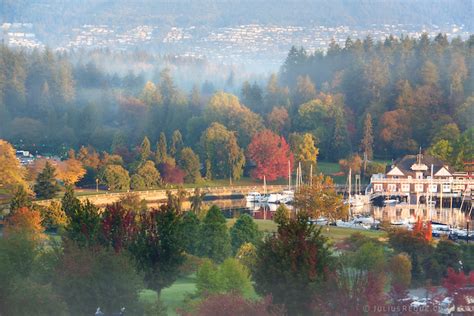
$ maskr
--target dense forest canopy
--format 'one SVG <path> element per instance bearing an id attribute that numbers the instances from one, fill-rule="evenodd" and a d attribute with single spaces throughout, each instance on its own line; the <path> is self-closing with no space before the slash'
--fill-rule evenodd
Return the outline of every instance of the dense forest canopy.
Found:
<path id="1" fill-rule="evenodd" d="M 389 38 L 383 42 L 375 42 L 369 37 L 362 41 L 347 39 L 344 48 L 333 43 L 327 53 L 308 53 L 302 48 L 292 48 L 278 74 L 271 75 L 266 83 L 248 82 L 227 91 L 237 91 L 238 97 L 229 93 L 216 90 L 211 83 L 198 84 L 186 91 L 180 89 L 173 77 L 173 72 L 165 68 L 149 80 L 139 73 L 113 74 L 103 69 L 100 64 L 72 62 L 69 55 L 54 54 L 50 50 L 29 52 L 0 47 L 0 136 L 20 148 L 28 149 L 34 152 L 64 154 L 71 148 L 77 149 L 89 145 L 100 151 L 117 152 L 119 148 L 133 152 L 147 135 L 153 151 L 162 133 L 169 141 L 177 130 L 184 144 L 200 155 L 202 162 L 217 157 L 206 151 L 213 126 L 230 132 L 225 145 L 235 148 L 234 162 L 241 166 L 244 161 L 241 150 L 247 155 L 247 148 L 255 133 L 267 128 L 289 141 L 297 135 L 310 134 L 319 150 L 319 157 L 326 160 L 337 160 L 358 152 L 381 158 L 388 159 L 427 148 L 435 155 L 461 167 L 463 161 L 472 159 L 474 90 L 473 81 L 474 36 L 467 40 L 453 39 L 450 43 L 442 33 L 432 40 L 425 35 L 418 38 Z M 227 80 L 232 80 L 233 72 Z"/>

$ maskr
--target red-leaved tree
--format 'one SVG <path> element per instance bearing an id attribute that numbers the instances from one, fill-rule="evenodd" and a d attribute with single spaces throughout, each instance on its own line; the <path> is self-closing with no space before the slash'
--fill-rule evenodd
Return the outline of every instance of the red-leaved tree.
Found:
<path id="1" fill-rule="evenodd" d="M 468 305 L 468 297 L 474 297 L 474 271 L 471 271 L 469 275 L 465 275 L 463 271 L 456 272 L 453 268 L 449 267 L 447 271 L 447 275 L 443 282 L 443 287 L 446 288 L 448 296 L 453 299 L 453 303 L 455 307 L 464 306 Z M 474 306 L 470 305 L 471 310 Z"/>
<path id="2" fill-rule="evenodd" d="M 256 134 L 255 134 L 248 148 L 248 157 L 256 164 L 256 168 L 251 173 L 251 177 L 262 180 L 266 176 L 266 180 L 272 181 L 280 177 L 284 177 L 288 175 L 288 162 L 289 160 L 292 167 L 294 158 L 289 146 L 284 137 L 281 137 L 269 130 L 264 130 Z"/>
<path id="3" fill-rule="evenodd" d="M 112 246 L 115 252 L 119 252 L 130 243 L 133 239 L 137 229 L 135 218 L 135 212 L 127 209 L 120 203 L 114 203 L 110 205 L 107 205 L 102 217 L 102 237 L 105 244 Z"/>
<path id="4" fill-rule="evenodd" d="M 182 315 L 209 316 L 245 316 L 249 315 L 258 316 L 281 316 L 285 315 L 284 309 L 280 306 L 272 304 L 272 299 L 270 295 L 258 301 L 248 300 L 239 295 L 230 293 L 228 294 L 219 294 L 207 297 L 206 299 L 199 303 L 195 311 L 190 314 L 181 312 Z"/>

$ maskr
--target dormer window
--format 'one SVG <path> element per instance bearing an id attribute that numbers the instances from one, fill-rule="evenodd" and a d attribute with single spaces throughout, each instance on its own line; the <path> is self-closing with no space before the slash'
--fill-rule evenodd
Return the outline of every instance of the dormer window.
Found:
<path id="1" fill-rule="evenodd" d="M 423 173 L 421 172 L 417 172 L 416 175 L 416 179 L 423 179 Z"/>

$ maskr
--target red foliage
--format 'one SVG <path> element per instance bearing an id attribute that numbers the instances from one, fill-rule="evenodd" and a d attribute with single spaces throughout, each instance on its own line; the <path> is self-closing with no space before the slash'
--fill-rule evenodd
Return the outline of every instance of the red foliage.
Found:
<path id="1" fill-rule="evenodd" d="M 218 294 L 216 295 L 210 296 L 203 300 L 192 313 L 181 313 L 181 315 L 210 316 L 245 316 L 249 315 L 256 316 L 274 316 L 285 315 L 284 310 L 281 306 L 273 305 L 272 302 L 272 298 L 269 296 L 259 301 L 255 301 L 247 300 L 240 295 L 230 294 Z"/>
<path id="2" fill-rule="evenodd" d="M 163 164 L 160 164 L 158 169 L 159 169 L 161 176 L 164 182 L 174 184 L 181 184 L 184 182 L 184 178 L 186 174 L 185 172 L 178 167 L 165 163 L 161 163 Z"/>
<path id="3" fill-rule="evenodd" d="M 256 163 L 256 168 L 251 172 L 252 178 L 261 179 L 265 176 L 267 181 L 273 181 L 280 177 L 286 177 L 288 173 L 288 162 L 289 160 L 292 167 L 294 158 L 289 146 L 285 139 L 275 134 L 269 130 L 265 130 L 256 134 L 255 134 L 248 148 L 248 155 L 251 160 Z"/>
<path id="4" fill-rule="evenodd" d="M 127 244 L 133 240 L 137 227 L 135 220 L 135 214 L 133 211 L 127 210 L 119 203 L 114 203 L 110 205 L 107 205 L 102 217 L 102 235 L 105 242 L 113 247 L 116 252 L 120 252 Z"/>
<path id="5" fill-rule="evenodd" d="M 312 307 L 315 315 L 319 314 L 326 315 L 376 315 L 380 314 L 374 308 L 378 306 L 386 306 L 386 298 L 384 290 L 385 276 L 382 271 L 356 273 L 350 276 L 346 273 L 339 273 L 334 271 L 327 273 L 328 277 L 324 284 L 320 293 L 315 296 Z"/>
<path id="6" fill-rule="evenodd" d="M 467 305 L 467 297 L 469 296 L 474 297 L 474 271 L 471 271 L 469 275 L 465 275 L 462 271 L 456 272 L 453 268 L 449 267 L 447 271 L 447 275 L 443 282 L 443 287 L 446 288 L 449 297 L 453 298 L 453 302 L 455 306 Z"/>

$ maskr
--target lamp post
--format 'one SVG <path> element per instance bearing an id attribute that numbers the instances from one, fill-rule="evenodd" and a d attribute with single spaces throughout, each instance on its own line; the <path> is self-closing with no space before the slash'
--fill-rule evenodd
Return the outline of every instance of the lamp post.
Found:
<path id="1" fill-rule="evenodd" d="M 467 219 L 466 224 L 467 222 L 467 229 L 466 242 L 468 245 L 469 241 L 469 227 L 470 219 Z"/>

